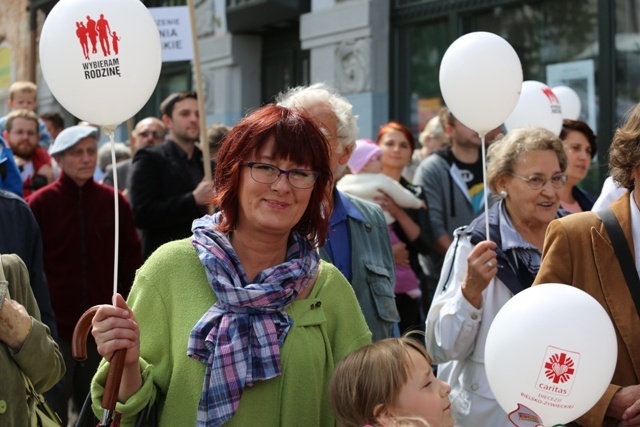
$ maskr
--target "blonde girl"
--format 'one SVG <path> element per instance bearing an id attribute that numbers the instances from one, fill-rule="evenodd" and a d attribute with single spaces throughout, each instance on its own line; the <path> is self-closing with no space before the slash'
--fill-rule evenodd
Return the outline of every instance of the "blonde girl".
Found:
<path id="1" fill-rule="evenodd" d="M 431 367 L 432 360 L 421 343 L 410 335 L 420 335 L 414 332 L 408 336 L 386 339 L 364 347 L 348 355 L 340 361 L 335 370 L 330 386 L 330 398 L 333 410 L 338 422 L 348 426 L 360 427 L 365 426 L 388 427 L 402 420 L 403 425 L 409 425 L 437 427 L 453 427 L 454 423 L 451 413 L 449 399 L 450 385 L 436 378 Z"/>

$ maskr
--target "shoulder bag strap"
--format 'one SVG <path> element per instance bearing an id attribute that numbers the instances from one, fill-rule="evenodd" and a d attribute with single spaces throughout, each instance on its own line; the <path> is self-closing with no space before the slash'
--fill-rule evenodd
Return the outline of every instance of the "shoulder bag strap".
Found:
<path id="1" fill-rule="evenodd" d="M 639 316 L 640 316 L 640 278 L 636 269 L 634 260 L 623 231 L 611 208 L 607 208 L 597 212 L 602 220 L 611 240 L 613 247 L 633 299 Z"/>
<path id="2" fill-rule="evenodd" d="M 0 254 L 0 308 L 1 310 L 5 299 L 5 296 L 9 298 L 8 284 L 4 271 L 3 265 L 2 262 L 2 254 Z"/>
<path id="3" fill-rule="evenodd" d="M 0 254 L 0 282 L 7 282 L 2 262 L 2 254 Z"/>

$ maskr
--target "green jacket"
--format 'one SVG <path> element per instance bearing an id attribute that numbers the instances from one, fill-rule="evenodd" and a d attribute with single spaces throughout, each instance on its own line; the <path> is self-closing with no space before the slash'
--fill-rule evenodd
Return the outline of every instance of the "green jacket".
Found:
<path id="1" fill-rule="evenodd" d="M 28 425 L 29 411 L 27 407 L 25 386 L 20 369 L 31 379 L 37 392 L 43 393 L 52 388 L 64 375 L 65 369 L 63 358 L 57 345 L 50 335 L 49 328 L 40 321 L 40 313 L 29 282 L 29 273 L 23 261 L 16 255 L 1 255 L 10 297 L 24 306 L 32 318 L 32 328 L 20 350 L 16 353 L 0 340 L 0 425 L 7 427 L 23 427 Z"/>
<path id="2" fill-rule="evenodd" d="M 124 404 L 118 404 L 117 410 L 123 413 L 123 426 L 132 425 L 138 412 L 150 401 L 158 400 L 159 426 L 195 426 L 206 365 L 187 356 L 187 343 L 191 329 L 217 299 L 206 279 L 205 270 L 188 238 L 163 245 L 149 258 L 138 272 L 128 300 L 140 327 L 143 387 Z M 253 387 L 245 389 L 237 412 L 226 426 L 335 426 L 327 394 L 327 387 L 335 365 L 346 354 L 371 342 L 371 335 L 360 310 L 352 310 L 357 303 L 353 290 L 339 271 L 331 265 L 321 262 L 319 276 L 308 299 L 294 301 L 286 311 L 295 320 L 281 350 L 282 376 L 266 381 L 255 383 Z M 100 405 L 108 364 L 103 361 L 92 383 L 92 394 L 95 414 L 101 415 Z"/>

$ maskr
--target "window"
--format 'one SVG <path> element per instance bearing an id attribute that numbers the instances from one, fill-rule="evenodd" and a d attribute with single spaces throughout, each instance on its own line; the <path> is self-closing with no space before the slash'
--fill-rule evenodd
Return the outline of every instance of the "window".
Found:
<path id="1" fill-rule="evenodd" d="M 458 36 L 475 31 L 488 31 L 502 36 L 514 47 L 522 63 L 524 79 L 547 83 L 550 67 L 584 61 L 584 73 L 589 73 L 589 78 L 577 83 L 587 85 L 585 92 L 592 94 L 591 98 L 581 98 L 583 111 L 588 110 L 588 117 L 580 117 L 594 128 L 599 138 L 599 158 L 604 158 L 615 126 L 623 119 L 625 114 L 640 98 L 640 75 L 636 72 L 640 67 L 640 0 L 621 0 L 609 3 L 598 0 L 468 0 L 464 1 L 426 0 L 395 0 L 391 9 L 392 21 L 391 117 L 407 124 L 416 135 L 442 101 L 439 85 L 439 64 L 448 47 Z M 583 186 L 598 195 L 606 165 L 595 162 Z M 612 39 L 614 30 L 608 20 L 615 12 L 615 51 L 608 57 L 599 53 L 599 43 Z M 618 123 L 612 123 L 612 116 L 616 117 Z M 604 49 L 605 54 L 614 49 Z"/>

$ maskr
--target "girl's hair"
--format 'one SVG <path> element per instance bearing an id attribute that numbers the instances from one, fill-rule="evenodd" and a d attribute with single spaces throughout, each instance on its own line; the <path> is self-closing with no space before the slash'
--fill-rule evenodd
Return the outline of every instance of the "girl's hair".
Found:
<path id="1" fill-rule="evenodd" d="M 394 417 L 392 418 L 387 418 L 384 420 L 383 427 L 430 427 L 427 421 L 420 417 Z"/>
<path id="2" fill-rule="evenodd" d="M 338 422 L 348 426 L 378 425 L 377 417 L 386 410 L 394 407 L 402 387 L 408 380 L 410 369 L 410 360 L 409 349 L 414 349 L 424 357 L 428 364 L 432 364 L 432 360 L 423 345 L 410 335 L 399 338 L 388 338 L 358 349 L 341 360 L 336 367 L 330 385 L 330 398 L 333 410 Z M 376 410 L 377 405 L 381 406 Z"/>

